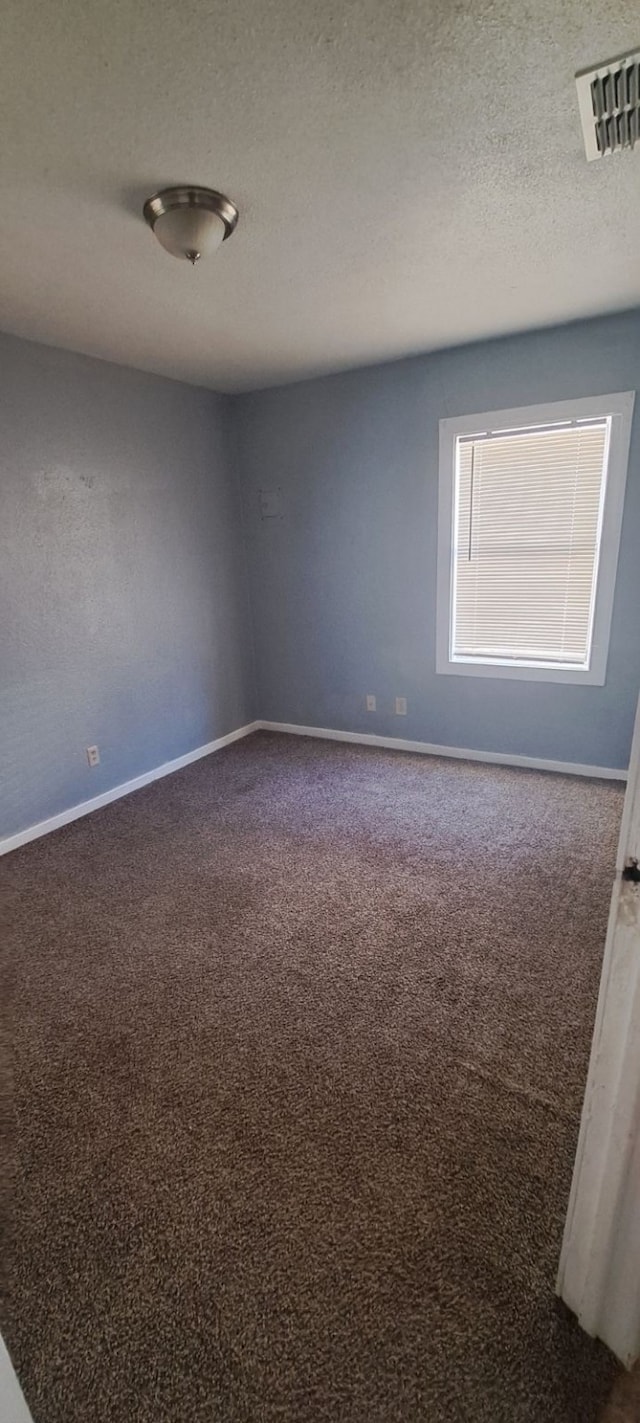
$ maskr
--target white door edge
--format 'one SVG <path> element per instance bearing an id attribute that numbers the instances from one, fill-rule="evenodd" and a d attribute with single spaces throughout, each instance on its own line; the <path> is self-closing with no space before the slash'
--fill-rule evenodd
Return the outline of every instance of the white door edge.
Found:
<path id="1" fill-rule="evenodd" d="M 28 1408 L 5 1344 L 0 1334 L 0 1418 L 3 1423 L 35 1423 Z"/>
<path id="2" fill-rule="evenodd" d="M 640 859 L 640 706 L 639 702 L 623 813 L 587 1085 L 557 1283 L 558 1292 L 588 1333 L 601 1338 L 628 1368 L 640 1357 L 640 1086 L 640 886 L 621 879 L 624 864 L 632 855 Z"/>

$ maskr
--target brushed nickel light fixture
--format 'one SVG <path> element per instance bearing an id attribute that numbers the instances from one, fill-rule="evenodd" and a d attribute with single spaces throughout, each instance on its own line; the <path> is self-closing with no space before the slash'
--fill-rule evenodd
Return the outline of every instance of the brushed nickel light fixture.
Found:
<path id="1" fill-rule="evenodd" d="M 145 201 L 143 216 L 165 250 L 176 257 L 188 260 L 194 265 L 203 256 L 213 252 L 231 235 L 238 221 L 238 209 L 227 197 L 217 191 L 202 187 L 185 185 L 162 190 Z"/>

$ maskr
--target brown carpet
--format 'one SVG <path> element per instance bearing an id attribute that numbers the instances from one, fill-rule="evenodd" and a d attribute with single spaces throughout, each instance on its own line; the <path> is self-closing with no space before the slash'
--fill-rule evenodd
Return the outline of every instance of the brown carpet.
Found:
<path id="1" fill-rule="evenodd" d="M 261 733 L 9 856 L 1 871 L 16 899 L 14 990 L 16 1160 L 10 1294 L 3 1327 L 37 1423 L 441 1423 L 590 1423 L 601 1416 L 615 1373 L 606 1350 L 586 1338 L 552 1295 L 589 1051 L 622 796 L 620 785 L 417 757 Z"/>

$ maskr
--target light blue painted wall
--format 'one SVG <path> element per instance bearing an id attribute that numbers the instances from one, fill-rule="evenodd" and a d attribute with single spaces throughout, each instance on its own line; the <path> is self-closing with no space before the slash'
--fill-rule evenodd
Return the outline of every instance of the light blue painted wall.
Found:
<path id="1" fill-rule="evenodd" d="M 445 744 L 621 767 L 627 762 L 640 670 L 640 421 L 636 412 L 607 681 L 604 689 L 442 677 L 435 674 L 435 587 L 438 421 L 441 416 L 639 386 L 640 382 L 640 313 L 627 314 L 226 400 L 172 381 L 0 336 L 2 411 L 0 431 L 0 837 L 51 816 L 244 724 L 254 717 L 398 735 Z M 236 468 L 242 482 L 255 648 L 254 666 Z M 261 519 L 259 489 L 280 491 L 280 515 Z M 391 711 L 395 694 L 407 696 L 410 715 L 400 720 Z M 102 765 L 90 772 L 84 747 L 99 744 Z M 378 713 L 366 715 L 363 698 L 369 690 L 378 696 Z"/>
<path id="2" fill-rule="evenodd" d="M 438 422 L 441 417 L 634 388 L 640 386 L 640 313 L 636 312 L 504 339 L 236 398 L 231 403 L 243 488 L 256 648 L 259 715 L 267 719 L 408 737 L 442 744 L 623 768 L 627 765 L 640 673 L 640 409 L 636 408 L 607 679 L 603 688 L 436 675 L 435 631 Z M 280 490 L 281 517 L 261 519 L 259 489 Z M 408 697 L 409 715 L 400 719 L 391 712 L 396 693 Z M 363 710 L 366 692 L 377 694 L 379 712 L 370 716 Z"/>
<path id="3" fill-rule="evenodd" d="M 186 385 L 10 338 L 0 337 L 0 379 L 0 838 L 59 812 L 242 725 L 254 716 L 252 655 L 238 490 L 226 447 L 225 400 Z M 89 771 L 84 749 L 97 742 L 102 765 Z"/>

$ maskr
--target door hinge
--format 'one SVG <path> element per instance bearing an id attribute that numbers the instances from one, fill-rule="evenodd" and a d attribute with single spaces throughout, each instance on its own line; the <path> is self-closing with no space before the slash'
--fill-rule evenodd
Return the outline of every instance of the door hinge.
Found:
<path id="1" fill-rule="evenodd" d="M 622 871 L 622 879 L 628 881 L 635 883 L 640 883 L 640 869 L 638 859 L 634 857 L 630 857 L 626 862 Z"/>

